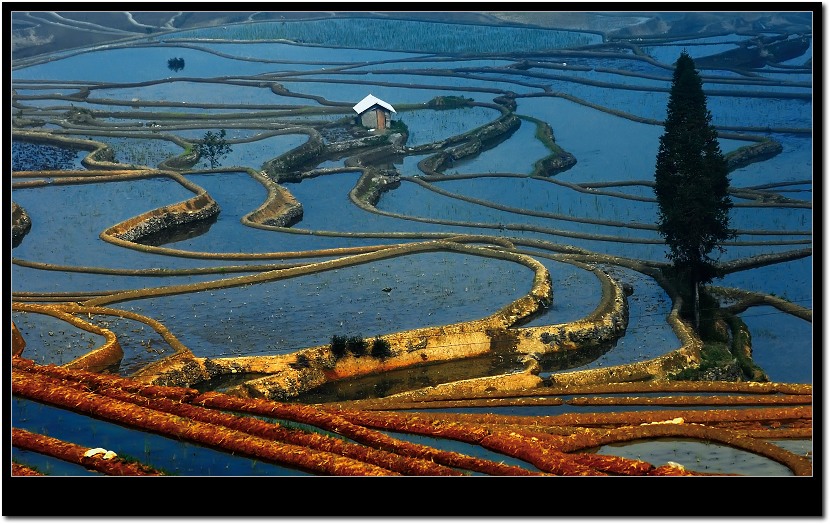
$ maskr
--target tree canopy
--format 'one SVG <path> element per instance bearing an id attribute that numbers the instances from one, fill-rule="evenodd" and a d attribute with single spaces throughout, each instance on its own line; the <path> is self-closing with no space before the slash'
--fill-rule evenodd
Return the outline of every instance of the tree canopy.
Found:
<path id="1" fill-rule="evenodd" d="M 225 139 L 226 133 L 225 129 L 221 129 L 218 134 L 211 131 L 207 131 L 202 140 L 196 146 L 201 158 L 205 158 L 209 163 L 212 169 L 220 166 L 220 160 L 225 158 L 228 154 L 232 152 L 232 148 Z"/>
<path id="2" fill-rule="evenodd" d="M 183 58 L 174 58 L 176 57 L 168 59 L 168 68 L 173 71 L 177 72 L 185 68 L 185 62 Z"/>
<path id="3" fill-rule="evenodd" d="M 691 283 L 706 283 L 718 276 L 715 260 L 709 255 L 716 249 L 723 253 L 722 242 L 735 235 L 729 227 L 729 213 L 733 205 L 728 193 L 729 184 L 728 166 L 718 142 L 717 131 L 711 123 L 711 113 L 707 107 L 701 80 L 693 60 L 684 49 L 676 62 L 664 126 L 664 134 L 660 137 L 655 172 L 655 190 L 658 206 L 658 229 L 669 249 L 667 256 L 673 263 L 676 270 L 689 278 Z"/>

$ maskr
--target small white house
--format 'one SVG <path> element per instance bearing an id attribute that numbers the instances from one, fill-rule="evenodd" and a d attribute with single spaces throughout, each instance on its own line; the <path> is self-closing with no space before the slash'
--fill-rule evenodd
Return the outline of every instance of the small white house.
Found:
<path id="1" fill-rule="evenodd" d="M 370 94 L 352 108 L 357 114 L 356 123 L 371 129 L 387 129 L 391 121 L 391 114 L 396 112 L 392 105 L 378 98 Z"/>

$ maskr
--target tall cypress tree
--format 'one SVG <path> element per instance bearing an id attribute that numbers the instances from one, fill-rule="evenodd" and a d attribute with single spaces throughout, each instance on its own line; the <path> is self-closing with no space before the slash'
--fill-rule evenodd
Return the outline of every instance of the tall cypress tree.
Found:
<path id="1" fill-rule="evenodd" d="M 729 184 L 727 163 L 720 149 L 715 128 L 711 123 L 711 113 L 707 107 L 701 79 L 690 56 L 684 49 L 676 62 L 664 126 L 664 133 L 660 138 L 655 170 L 655 192 L 658 205 L 658 229 L 669 249 L 667 256 L 673 263 L 676 274 L 688 297 L 693 297 L 695 328 L 699 327 L 698 289 L 700 284 L 707 283 L 719 276 L 714 259 L 709 255 L 714 249 L 723 252 L 722 241 L 735 236 L 729 226 L 729 214 L 732 204 L 728 191 Z"/>

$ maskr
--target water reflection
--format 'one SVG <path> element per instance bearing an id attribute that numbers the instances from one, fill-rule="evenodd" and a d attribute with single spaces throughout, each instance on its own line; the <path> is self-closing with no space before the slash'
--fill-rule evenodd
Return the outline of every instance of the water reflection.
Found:
<path id="1" fill-rule="evenodd" d="M 235 152 L 219 172 L 187 172 L 187 178 L 206 190 L 221 206 L 220 216 L 141 239 L 143 244 L 228 256 L 399 243 L 457 233 L 487 235 L 547 254 L 540 242 L 556 253 L 574 248 L 655 263 L 665 262 L 665 249 L 653 231 L 635 227 L 654 223 L 655 208 L 650 187 L 673 61 L 684 48 L 702 59 L 740 46 L 747 37 L 735 34 L 640 46 L 656 62 L 617 46 L 575 56 L 560 47 L 602 41 L 601 35 L 502 27 L 464 27 L 465 34 L 485 35 L 462 42 L 470 56 L 460 58 L 441 25 L 385 20 L 361 20 L 374 31 L 356 31 L 349 20 L 346 33 L 334 38 L 339 26 L 328 21 L 292 23 L 293 38 L 332 38 L 327 45 L 310 46 L 270 41 L 203 41 L 204 36 L 228 37 L 230 32 L 219 28 L 171 34 L 163 47 L 146 38 L 117 48 L 84 50 L 13 70 L 15 117 L 26 128 L 100 140 L 115 150 L 119 168 L 156 167 L 210 130 L 229 128 Z M 161 321 L 199 357 L 279 355 L 326 343 L 333 334 L 380 334 L 483 317 L 526 292 L 532 275 L 517 264 L 463 255 L 424 254 L 243 287 L 128 301 L 117 305 Z M 404 108 L 398 116 L 410 127 L 409 147 L 444 140 L 488 123 L 498 116 L 493 99 L 510 92 L 519 115 L 549 123 L 558 146 L 577 157 L 577 164 L 546 182 L 529 178 L 535 162 L 551 153 L 528 118 L 516 132 L 469 157 L 455 160 L 446 173 L 509 173 L 521 176 L 433 182 L 456 196 L 436 193 L 407 180 L 379 199 L 377 214 L 355 206 L 350 196 L 361 175 L 359 170 L 283 184 L 303 206 L 303 219 L 288 231 L 250 228 L 240 220 L 266 200 L 269 191 L 246 173 L 310 141 L 302 126 L 352 115 L 349 108 L 369 91 Z M 100 232 L 116 223 L 191 197 L 192 192 L 166 178 L 59 186 L 51 176 L 43 187 L 13 186 L 12 197 L 33 217 L 32 231 L 13 247 L 13 291 L 100 293 L 221 279 L 223 266 L 320 260 L 326 257 L 272 257 L 262 260 L 197 259 L 123 248 L 100 241 Z M 790 182 L 797 198 L 812 203 L 812 43 L 803 55 L 744 74 L 714 66 L 703 71 L 714 123 L 724 128 L 724 151 L 734 151 L 761 136 L 783 144 L 781 155 L 733 171 L 732 186 L 749 187 Z M 164 454 L 173 473 L 188 475 L 294 475 L 295 471 L 118 428 L 15 399 L 15 424 L 68 439 L 90 432 L 106 447 L 123 442 L 125 455 Z M 605 272 L 631 287 L 629 328 L 619 342 L 579 352 L 541 355 L 542 378 L 557 371 L 595 368 L 656 358 L 681 344 L 665 320 L 672 304 L 655 280 L 622 266 L 603 265 Z M 514 355 L 500 355 L 420 367 L 327 384 L 300 397 L 305 402 L 377 397 L 456 380 L 521 371 L 525 365 Z M 812 324 L 768 307 L 752 307 L 741 316 L 754 335 L 754 358 L 774 380 L 812 383 Z M 602 453 L 646 454 L 655 463 L 671 460 L 715 472 L 780 475 L 778 466 L 715 446 L 669 444 L 671 451 L 637 444 L 601 448 Z M 554 305 L 526 323 L 531 326 L 574 321 L 589 315 L 602 295 L 596 279 L 586 271 L 537 255 L 554 277 Z M 63 364 L 101 342 L 50 317 L 15 312 L 13 318 L 29 342 L 28 355 L 43 363 Z M 771 293 L 812 308 L 812 256 L 797 260 L 733 273 L 718 283 Z M 126 353 L 116 372 L 126 376 L 173 353 L 171 347 L 136 321 L 106 318 Z M 81 162 L 90 152 L 14 138 L 11 151 L 13 171 L 85 169 Z M 735 223 L 738 228 L 775 230 L 770 239 L 793 240 L 786 232 L 812 230 L 810 209 L 756 207 L 736 208 Z M 463 96 L 492 106 L 437 111 L 423 108 L 434 96 Z M 729 246 L 724 260 L 778 252 L 803 246 L 774 246 L 756 240 L 754 246 Z M 422 175 L 416 164 L 430 155 L 396 155 L 383 165 L 409 177 Z M 213 267 L 217 274 L 185 275 L 119 274 L 119 270 L 186 269 Z M 244 374 L 197 385 L 200 389 L 226 389 L 259 375 Z M 271 24 L 234 26 L 233 33 L 280 30 Z M 606 183 L 631 198 L 592 192 Z M 67 122 L 68 111 L 87 111 L 88 120 Z M 78 470 L 43 463 L 56 474 L 76 475 Z M 460 197 L 518 209 L 496 209 Z M 318 167 L 344 166 L 340 159 L 324 162 Z M 362 49 L 342 49 L 356 37 Z M 527 51 L 542 48 L 545 53 L 528 58 Z M 37 461 L 18 451 L 22 461 Z"/>

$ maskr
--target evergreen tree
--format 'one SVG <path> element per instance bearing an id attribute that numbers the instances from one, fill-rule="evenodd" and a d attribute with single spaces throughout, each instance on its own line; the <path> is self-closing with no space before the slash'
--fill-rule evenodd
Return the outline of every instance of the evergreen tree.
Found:
<path id="1" fill-rule="evenodd" d="M 672 262 L 682 293 L 693 301 L 695 328 L 699 327 L 698 287 L 720 276 L 711 253 L 715 249 L 723 253 L 722 242 L 735 234 L 729 227 L 729 214 L 732 204 L 728 192 L 729 184 L 727 163 L 720 149 L 715 128 L 711 123 L 711 113 L 707 107 L 701 79 L 690 56 L 684 50 L 676 62 L 664 126 L 664 133 L 660 138 L 655 170 L 655 192 L 658 205 L 658 229 L 669 249 L 667 256 Z"/>

